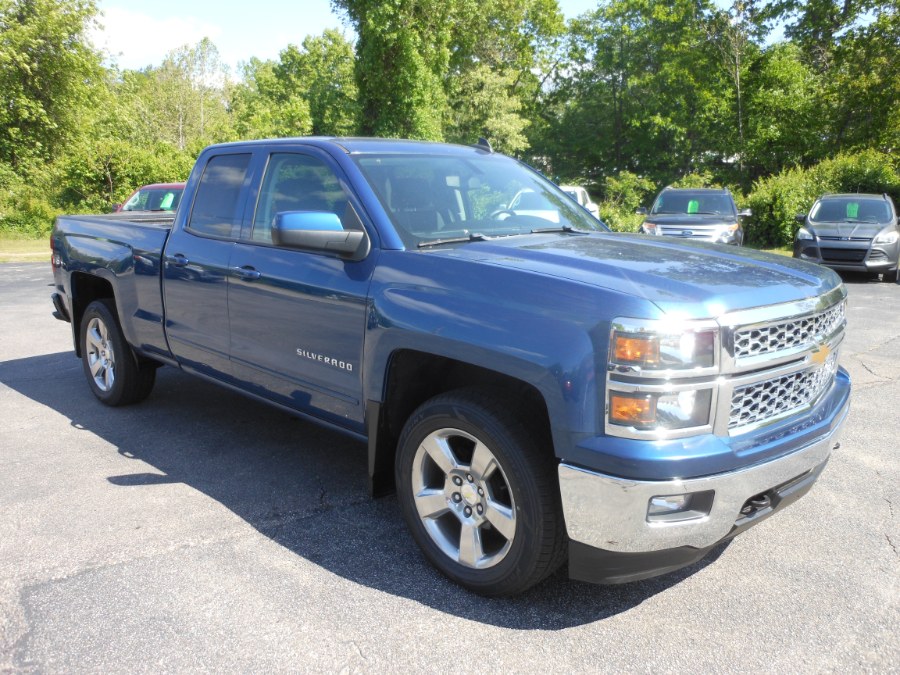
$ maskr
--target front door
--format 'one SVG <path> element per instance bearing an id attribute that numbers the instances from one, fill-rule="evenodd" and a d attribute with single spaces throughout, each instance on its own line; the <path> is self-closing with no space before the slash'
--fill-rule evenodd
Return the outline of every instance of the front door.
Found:
<path id="1" fill-rule="evenodd" d="M 292 249 L 274 245 L 271 232 L 276 213 L 288 211 L 321 211 L 337 214 L 347 230 L 362 227 L 338 176 L 339 168 L 325 155 L 310 151 L 274 153 L 269 157 L 249 235 L 235 246 L 231 254 L 228 304 L 231 336 L 230 351 L 234 376 L 247 388 L 283 404 L 359 432 L 363 431 L 362 371 L 363 343 L 366 329 L 367 295 L 375 257 L 371 252 L 363 261 L 348 261 L 334 255 Z"/>

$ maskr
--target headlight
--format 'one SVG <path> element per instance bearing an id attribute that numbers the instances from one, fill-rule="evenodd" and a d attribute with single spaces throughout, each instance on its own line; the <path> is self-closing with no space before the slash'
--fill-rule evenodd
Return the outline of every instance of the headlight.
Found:
<path id="1" fill-rule="evenodd" d="M 643 233 L 654 235 L 662 235 L 661 229 L 657 227 L 655 223 L 645 221 L 642 225 Z"/>
<path id="2" fill-rule="evenodd" d="M 644 370 L 684 370 L 698 368 L 706 368 L 715 365 L 715 346 L 717 330 L 687 330 L 678 332 L 650 331 L 637 331 L 623 325 L 614 328 L 611 335 L 610 365 L 614 368 L 618 366 L 632 367 Z"/>
<path id="3" fill-rule="evenodd" d="M 609 400 L 609 422 L 614 425 L 632 427 L 641 431 L 674 430 L 703 426 L 709 423 L 711 397 L 712 393 L 710 389 L 660 393 L 626 392 L 610 391 Z"/>
<path id="4" fill-rule="evenodd" d="M 893 244 L 897 242 L 900 238 L 900 234 L 896 231 L 889 231 L 891 232 L 882 233 L 876 236 L 874 240 L 874 244 Z"/>
<path id="5" fill-rule="evenodd" d="M 814 240 L 814 236 L 810 231 L 803 227 L 798 230 L 796 237 L 799 240 Z"/>

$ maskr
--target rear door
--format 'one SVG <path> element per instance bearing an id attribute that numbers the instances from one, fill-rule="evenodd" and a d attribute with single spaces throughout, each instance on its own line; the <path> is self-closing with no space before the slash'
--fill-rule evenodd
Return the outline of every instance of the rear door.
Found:
<path id="1" fill-rule="evenodd" d="M 170 349 L 184 369 L 226 380 L 231 372 L 229 357 L 228 291 L 229 262 L 235 242 L 240 236 L 243 212 L 247 198 L 252 154 L 248 152 L 233 152 L 210 156 L 198 181 L 194 200 L 184 222 L 176 225 L 166 246 L 163 287 L 165 304 L 166 332 Z"/>
<path id="2" fill-rule="evenodd" d="M 243 240 L 235 245 L 231 256 L 228 306 L 231 335 L 230 350 L 234 375 L 241 381 L 241 385 L 285 405 L 357 431 L 363 431 L 362 360 L 368 303 L 367 294 L 376 256 L 374 250 L 362 261 L 349 261 L 337 255 L 292 249 L 273 244 L 272 227 L 277 212 L 312 211 L 335 213 L 346 229 L 366 229 L 359 217 L 361 208 L 349 190 L 342 171 L 327 154 L 316 149 L 297 146 L 269 154 L 252 215 L 247 217 Z"/>

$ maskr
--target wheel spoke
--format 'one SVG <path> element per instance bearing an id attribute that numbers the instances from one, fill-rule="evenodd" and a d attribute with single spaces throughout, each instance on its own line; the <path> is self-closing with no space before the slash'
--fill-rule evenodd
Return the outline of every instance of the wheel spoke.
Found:
<path id="1" fill-rule="evenodd" d="M 103 369 L 101 358 L 97 358 L 90 363 L 90 369 L 92 376 L 96 378 L 99 377 Z"/>
<path id="2" fill-rule="evenodd" d="M 445 438 L 432 435 L 423 441 L 422 447 L 435 464 L 446 474 L 458 467 L 458 463 Z"/>
<path id="3" fill-rule="evenodd" d="M 492 500 L 488 500 L 484 516 L 490 524 L 505 538 L 509 541 L 512 541 L 515 531 L 515 518 L 511 508 L 497 503 Z"/>
<path id="4" fill-rule="evenodd" d="M 478 442 L 475 447 L 471 463 L 470 470 L 476 480 L 487 480 L 490 476 L 497 468 L 496 460 L 488 448 L 483 443 Z"/>
<path id="5" fill-rule="evenodd" d="M 482 559 L 484 555 L 481 538 L 481 533 L 480 528 L 470 523 L 464 523 L 461 529 L 460 536 L 459 559 L 461 563 L 471 567 L 476 567 L 478 562 Z"/>
<path id="6" fill-rule="evenodd" d="M 113 385 L 114 379 L 114 370 L 110 367 L 106 367 L 104 375 L 104 381 L 107 391 L 109 391 Z"/>
<path id="7" fill-rule="evenodd" d="M 415 496 L 417 510 L 421 518 L 426 519 L 435 519 L 448 512 L 449 510 L 446 497 L 443 490 L 433 489 L 426 489 Z"/>
<path id="8" fill-rule="evenodd" d="M 90 351 L 99 351 L 101 347 L 103 339 L 98 331 L 97 326 L 93 325 L 87 333 L 87 341 L 92 349 Z"/>

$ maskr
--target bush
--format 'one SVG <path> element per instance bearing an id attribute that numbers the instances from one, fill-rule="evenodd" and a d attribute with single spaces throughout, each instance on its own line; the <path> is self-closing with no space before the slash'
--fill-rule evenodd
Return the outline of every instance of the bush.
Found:
<path id="1" fill-rule="evenodd" d="M 22 178 L 5 165 L 0 164 L 0 231 L 32 237 L 46 236 L 51 229 L 55 216 L 59 213 L 50 200 L 52 180 L 47 175 Z"/>
<path id="2" fill-rule="evenodd" d="M 794 218 L 797 214 L 807 212 L 817 198 L 826 193 L 888 193 L 896 202 L 900 202 L 900 171 L 890 155 L 872 150 L 857 153 L 840 155 L 807 169 L 793 168 L 757 181 L 747 203 L 753 212 L 746 229 L 749 242 L 757 246 L 776 247 L 790 246 L 799 225 Z"/>

